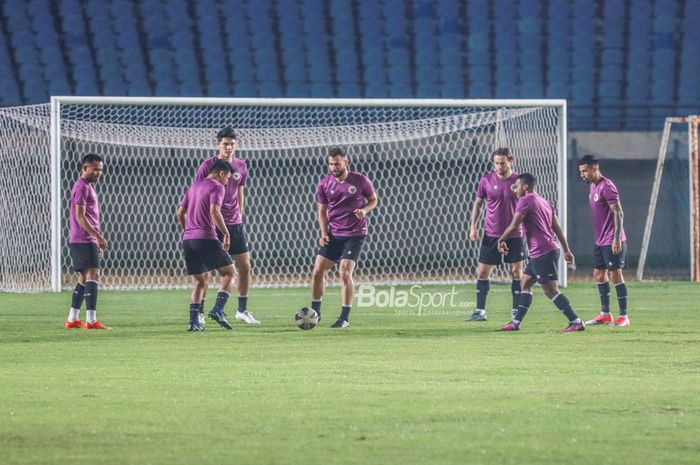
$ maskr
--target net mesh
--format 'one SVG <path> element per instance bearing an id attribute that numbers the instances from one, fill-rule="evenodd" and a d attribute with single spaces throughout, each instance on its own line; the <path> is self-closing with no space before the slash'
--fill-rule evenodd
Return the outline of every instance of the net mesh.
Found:
<path id="1" fill-rule="evenodd" d="M 370 231 L 356 275 L 358 283 L 455 283 L 475 280 L 479 243 L 468 241 L 469 213 L 480 177 L 490 169 L 490 155 L 496 147 L 509 146 L 514 150 L 516 171 L 534 173 L 538 178 L 538 191 L 557 205 L 560 139 L 557 107 L 474 107 L 247 105 L 180 105 L 175 99 L 172 104 L 146 105 L 110 104 L 61 104 L 61 154 L 60 158 L 62 223 L 61 274 L 66 285 L 72 282 L 68 246 L 68 204 L 71 187 L 79 175 L 81 156 L 92 151 L 105 158 L 105 174 L 96 187 L 101 204 L 103 232 L 110 245 L 105 253 L 102 288 L 172 288 L 190 286 L 181 252 L 181 231 L 174 215 L 180 198 L 189 186 L 201 161 L 217 154 L 215 136 L 220 127 L 233 126 L 238 134 L 237 156 L 247 162 L 249 173 L 244 221 L 250 238 L 254 286 L 296 286 L 308 283 L 318 238 L 314 195 L 317 183 L 327 172 L 325 156 L 330 146 L 343 146 L 349 155 L 352 170 L 368 175 L 377 190 L 380 205 L 370 217 Z M 3 256 L 0 285 L 5 290 L 36 290 L 49 288 L 50 199 L 49 156 L 49 105 L 0 109 L 3 173 L 12 186 L 2 192 L 2 218 L 18 228 L 1 233 Z M 43 174 L 29 180 L 16 176 L 27 167 L 26 160 L 35 160 Z M 494 280 L 505 280 L 504 268 L 497 269 Z"/>

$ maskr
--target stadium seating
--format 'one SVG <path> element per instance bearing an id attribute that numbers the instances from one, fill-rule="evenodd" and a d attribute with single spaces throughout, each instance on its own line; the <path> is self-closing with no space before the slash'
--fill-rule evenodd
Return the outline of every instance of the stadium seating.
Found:
<path id="1" fill-rule="evenodd" d="M 2 106 L 44 102 L 53 94 L 283 97 L 568 98 L 572 129 L 646 129 L 660 123 L 652 118 L 667 112 L 698 113 L 700 56 L 695 50 L 700 40 L 698 0 L 683 0 L 673 9 L 663 0 L 607 0 L 594 9 L 589 0 L 556 1 L 536 0 L 465 0 L 362 0 L 151 0 L 144 2 L 117 0 L 3 0 L 1 9 L 0 48 L 0 102 Z"/>

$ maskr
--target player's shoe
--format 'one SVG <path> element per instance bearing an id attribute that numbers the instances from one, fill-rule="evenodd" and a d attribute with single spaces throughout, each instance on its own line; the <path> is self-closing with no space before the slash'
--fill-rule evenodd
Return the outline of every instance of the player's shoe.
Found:
<path id="1" fill-rule="evenodd" d="M 500 328 L 501 331 L 519 331 L 521 327 L 521 323 L 517 323 L 513 321 L 511 321 L 511 322 L 505 325 Z"/>
<path id="2" fill-rule="evenodd" d="M 111 330 L 111 328 L 104 325 L 98 321 L 93 322 L 95 323 L 90 323 L 88 322 L 85 327 L 85 329 L 89 330 L 93 329 L 106 330 Z"/>
<path id="3" fill-rule="evenodd" d="M 600 312 L 595 318 L 588 321 L 587 320 L 585 324 L 590 325 L 594 325 L 609 324 L 613 322 L 613 318 L 611 313 L 606 313 Z"/>
<path id="4" fill-rule="evenodd" d="M 197 324 L 202 327 L 202 331 L 203 330 L 206 322 L 204 312 L 198 312 L 198 319 Z"/>
<path id="5" fill-rule="evenodd" d="M 559 331 L 561 332 L 560 333 L 572 332 L 583 331 L 585 330 L 585 324 L 581 321 L 577 322 L 570 322 L 568 326 Z"/>
<path id="6" fill-rule="evenodd" d="M 245 322 L 246 323 L 252 325 L 259 325 L 260 323 L 259 321 L 254 318 L 252 314 L 247 311 L 243 312 L 236 311 L 236 320 Z"/>
<path id="7" fill-rule="evenodd" d="M 194 322 L 190 321 L 188 325 L 187 331 L 191 332 L 200 331 L 204 331 L 204 327 L 197 322 Z"/>
<path id="8" fill-rule="evenodd" d="M 84 329 L 85 327 L 84 323 L 80 320 L 76 320 L 72 322 L 66 320 L 64 327 L 68 329 Z"/>
<path id="9" fill-rule="evenodd" d="M 620 316 L 616 319 L 616 320 L 611 323 L 610 322 L 610 326 L 621 327 L 626 327 L 630 326 L 630 322 L 628 317 Z"/>
<path id="10" fill-rule="evenodd" d="M 350 326 L 349 322 L 348 321 L 341 318 L 338 318 L 336 322 L 330 326 L 332 327 L 330 328 L 346 328 Z"/>
<path id="11" fill-rule="evenodd" d="M 218 323 L 223 327 L 230 330 L 233 329 L 232 325 L 228 322 L 226 318 L 227 314 L 223 310 L 219 311 L 213 310 L 208 313 L 209 317 Z"/>
<path id="12" fill-rule="evenodd" d="M 472 314 L 466 321 L 470 322 L 473 321 L 487 321 L 487 317 L 485 311 L 482 315 L 482 313 L 478 311 L 474 311 Z"/>

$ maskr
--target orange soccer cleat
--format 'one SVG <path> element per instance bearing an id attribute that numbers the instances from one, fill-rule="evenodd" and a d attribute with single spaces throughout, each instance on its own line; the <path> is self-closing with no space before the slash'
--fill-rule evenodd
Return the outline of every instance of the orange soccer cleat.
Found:
<path id="1" fill-rule="evenodd" d="M 615 321 L 610 324 L 611 326 L 620 327 L 626 327 L 630 326 L 630 322 L 628 317 L 623 316 L 619 316 Z"/>
<path id="2" fill-rule="evenodd" d="M 611 313 L 606 313 L 600 312 L 594 319 L 587 321 L 586 322 L 587 325 L 594 325 L 609 324 L 613 322 L 613 318 Z"/>
<path id="3" fill-rule="evenodd" d="M 80 320 L 76 320 L 72 322 L 70 321 L 66 321 L 64 327 L 68 329 L 81 329 L 85 328 L 85 327 L 84 323 Z"/>
<path id="4" fill-rule="evenodd" d="M 110 330 L 111 328 L 104 325 L 98 321 L 93 322 L 95 323 L 87 323 L 86 327 L 84 328 L 88 330 L 93 329 Z"/>

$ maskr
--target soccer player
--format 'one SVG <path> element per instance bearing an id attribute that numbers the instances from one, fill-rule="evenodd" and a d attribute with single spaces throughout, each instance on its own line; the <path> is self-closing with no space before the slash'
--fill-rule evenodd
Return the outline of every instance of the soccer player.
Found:
<path id="1" fill-rule="evenodd" d="M 598 286 L 601 304 L 601 312 L 594 318 L 586 323 L 592 325 L 609 324 L 622 327 L 630 326 L 630 322 L 627 313 L 627 290 L 623 277 L 622 269 L 626 267 L 626 258 L 627 252 L 625 232 L 623 226 L 623 213 L 618 190 L 613 182 L 602 175 L 597 158 L 593 155 L 587 154 L 579 162 L 579 170 L 581 178 L 589 184 L 589 202 L 592 212 L 595 233 L 594 266 L 593 274 Z M 620 316 L 614 320 L 610 312 L 610 279 L 614 282 L 620 310 Z"/>
<path id="2" fill-rule="evenodd" d="M 217 155 L 202 162 L 197 171 L 194 181 L 200 181 L 206 177 L 215 163 L 219 160 L 229 162 L 232 167 L 232 174 L 225 188 L 225 194 L 224 201 L 221 207 L 221 212 L 231 237 L 228 253 L 232 256 L 238 271 L 238 307 L 235 319 L 250 324 L 260 324 L 247 309 L 250 277 L 250 255 L 247 236 L 243 222 L 244 208 L 244 189 L 248 175 L 247 167 L 245 161 L 235 157 L 237 138 L 235 132 L 230 126 L 217 132 L 217 140 L 219 151 Z M 217 232 L 219 240 L 223 239 L 222 232 Z M 200 316 L 200 323 L 203 324 L 203 312 Z"/>
<path id="3" fill-rule="evenodd" d="M 504 261 L 510 265 L 512 301 L 512 314 L 515 314 L 521 287 L 525 249 L 521 228 L 517 228 L 507 240 L 508 251 L 505 256 L 501 255 L 498 249 L 497 239 L 511 222 L 515 211 L 517 199 L 511 188 L 517 179 L 517 174 L 512 170 L 513 156 L 511 148 L 503 147 L 494 151 L 492 155 L 493 171 L 484 175 L 479 182 L 472 211 L 469 239 L 473 241 L 478 240 L 477 224 L 485 198 L 487 207 L 484 224 L 484 232 L 479 255 L 477 271 L 477 302 L 476 309 L 467 321 L 486 321 L 486 301 L 490 286 L 490 276 L 492 268 Z"/>
<path id="4" fill-rule="evenodd" d="M 188 275 L 193 275 L 195 282 L 190 298 L 190 316 L 188 331 L 200 331 L 204 329 L 199 320 L 199 314 L 203 313 L 204 295 L 209 283 L 210 271 L 215 269 L 222 277 L 214 308 L 208 313 L 210 317 L 226 329 L 233 329 L 227 319 L 224 310 L 232 288 L 235 271 L 232 259 L 226 251 L 230 245 L 231 236 L 221 213 L 222 206 L 225 201 L 225 188 L 232 174 L 231 164 L 226 160 L 217 160 L 203 180 L 194 182 L 183 198 L 177 212 L 177 218 L 183 229 L 183 247 Z M 220 231 L 221 240 L 217 237 L 216 228 Z"/>
<path id="5" fill-rule="evenodd" d="M 78 276 L 78 281 L 74 289 L 68 318 L 64 328 L 111 329 L 98 321 L 96 315 L 98 288 L 100 273 L 100 259 L 107 244 L 100 230 L 100 211 L 98 198 L 93 186 L 103 175 L 104 165 L 102 158 L 95 154 L 86 154 L 82 161 L 82 173 L 73 186 L 71 194 L 70 209 L 69 247 L 73 268 Z M 86 307 L 86 321 L 85 325 L 79 318 L 79 312 L 84 300 Z"/>
<path id="6" fill-rule="evenodd" d="M 513 189 L 518 199 L 514 217 L 510 224 L 498 239 L 498 249 L 505 255 L 508 251 L 507 239 L 522 224 L 529 251 L 529 256 L 522 282 L 522 290 L 518 300 L 517 314 L 511 322 L 501 327 L 502 331 L 515 331 L 520 329 L 523 320 L 532 302 L 532 287 L 537 281 L 541 284 L 545 293 L 570 322 L 561 332 L 585 331 L 585 325 L 574 311 L 568 299 L 559 290 L 557 285 L 558 273 L 557 267 L 560 251 L 555 235 L 563 249 L 566 262 L 573 265 L 575 259 L 569 248 L 567 241 L 559 224 L 553 207 L 549 201 L 534 192 L 535 178 L 532 174 L 524 173 L 519 175 Z"/>
<path id="7" fill-rule="evenodd" d="M 377 195 L 370 180 L 364 175 L 349 170 L 349 161 L 344 151 L 340 148 L 331 148 L 327 159 L 330 174 L 321 179 L 316 190 L 317 216 L 320 229 L 319 249 L 314 266 L 312 280 L 312 307 L 320 316 L 322 299 L 325 285 L 325 274 L 338 261 L 342 286 L 341 295 L 342 306 L 340 316 L 331 328 L 345 328 L 349 326 L 349 319 L 354 291 L 353 273 L 368 231 L 367 216 L 377 205 Z"/>

